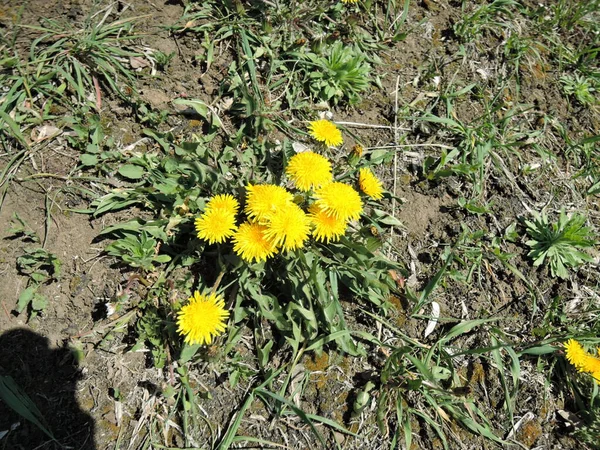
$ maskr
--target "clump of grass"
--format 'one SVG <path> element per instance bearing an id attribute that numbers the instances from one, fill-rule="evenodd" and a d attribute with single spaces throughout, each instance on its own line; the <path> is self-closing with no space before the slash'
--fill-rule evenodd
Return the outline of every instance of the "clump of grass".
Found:
<path id="1" fill-rule="evenodd" d="M 550 223 L 545 213 L 535 214 L 533 220 L 525 220 L 526 230 L 530 238 L 525 244 L 532 248 L 528 254 L 533 260 L 534 266 L 539 266 L 545 263 L 549 265 L 552 277 L 569 278 L 568 268 L 575 268 L 586 262 L 591 261 L 592 257 L 581 250 L 596 245 L 595 236 L 591 228 L 584 226 L 586 222 L 586 217 L 579 214 L 574 214 L 570 217 L 562 210 L 557 223 Z"/>
<path id="2" fill-rule="evenodd" d="M 100 101 L 99 83 L 103 84 L 112 93 L 123 99 L 130 99 L 131 92 L 135 90 L 134 85 L 135 76 L 129 64 L 129 58 L 145 57 L 143 53 L 133 49 L 133 42 L 140 37 L 133 32 L 134 22 L 140 18 L 134 17 L 110 22 L 109 18 L 113 10 L 109 7 L 99 21 L 96 14 L 88 16 L 80 29 L 74 31 L 72 25 L 58 20 L 46 19 L 42 22 L 42 26 L 24 26 L 44 33 L 32 43 L 30 65 L 35 65 L 37 69 L 36 76 L 56 79 L 60 83 L 65 83 L 78 101 L 85 103 L 91 97 L 95 97 L 97 105 Z"/>

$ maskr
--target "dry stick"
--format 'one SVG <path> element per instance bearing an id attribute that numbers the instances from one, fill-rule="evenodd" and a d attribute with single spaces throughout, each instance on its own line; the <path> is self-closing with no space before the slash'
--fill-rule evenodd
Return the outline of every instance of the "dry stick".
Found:
<path id="1" fill-rule="evenodd" d="M 455 147 L 442 144 L 428 143 L 423 143 L 419 144 L 403 144 L 386 146 L 382 146 L 368 147 L 364 149 L 366 151 L 376 149 L 408 148 L 413 147 L 436 147 L 451 150 L 455 148 Z M 400 131 L 404 129 L 399 128 Z"/>
<path id="2" fill-rule="evenodd" d="M 97 78 L 94 74 L 92 77 L 93 84 L 95 89 L 96 99 L 96 107 L 99 113 L 101 111 L 102 105 L 101 91 L 100 88 Z"/>
<path id="3" fill-rule="evenodd" d="M 6 315 L 9 320 L 11 319 L 11 316 L 3 301 L 0 301 L 0 305 L 1 304 L 4 311 Z"/>
<path id="4" fill-rule="evenodd" d="M 398 120 L 398 95 L 400 76 L 398 75 L 396 80 L 395 91 L 394 118 L 394 147 L 398 146 L 399 137 Z M 393 187 L 392 210 L 392 217 L 395 217 L 396 202 L 397 186 L 397 157 L 398 153 L 394 151 Z M 389 255 L 387 256 L 391 256 L 391 249 L 393 246 L 394 228 L 392 224 L 390 231 L 390 242 L 393 244 L 390 246 Z"/>
<path id="5" fill-rule="evenodd" d="M 353 127 L 372 128 L 384 129 L 409 131 L 409 129 L 403 128 L 397 128 L 395 125 L 394 127 L 390 126 L 374 124 L 370 124 L 353 122 L 341 122 L 337 121 L 334 123 L 341 125 Z M 396 104 L 396 113 L 397 111 L 397 102 Z"/>

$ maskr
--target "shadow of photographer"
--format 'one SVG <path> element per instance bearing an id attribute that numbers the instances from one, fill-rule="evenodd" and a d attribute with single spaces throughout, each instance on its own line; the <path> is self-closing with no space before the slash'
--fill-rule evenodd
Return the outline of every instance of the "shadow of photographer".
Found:
<path id="1" fill-rule="evenodd" d="M 67 348 L 51 349 L 47 338 L 24 328 L 8 330 L 0 336 L 0 449 L 23 450 L 50 450 L 67 448 L 78 450 L 96 450 L 94 438 L 94 421 L 90 415 L 81 410 L 75 397 L 77 382 L 82 376 L 72 352 Z"/>

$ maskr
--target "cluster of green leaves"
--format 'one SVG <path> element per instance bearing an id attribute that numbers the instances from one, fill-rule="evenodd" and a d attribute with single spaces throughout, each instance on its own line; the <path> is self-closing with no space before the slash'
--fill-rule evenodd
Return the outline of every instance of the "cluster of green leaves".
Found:
<path id="1" fill-rule="evenodd" d="M 361 100 L 360 94 L 368 88 L 371 80 L 370 73 L 370 66 L 366 61 L 366 57 L 357 45 L 347 45 L 338 41 L 328 49 L 326 54 L 319 55 L 312 52 L 300 53 L 295 51 L 292 55 L 297 56 L 300 66 L 305 67 L 304 71 L 308 81 L 310 91 L 314 97 L 337 104 L 343 99 L 348 99 L 349 104 L 358 104 Z"/>
<path id="2" fill-rule="evenodd" d="M 594 94 L 596 90 L 593 80 L 577 73 L 572 76 L 570 75 L 565 75 L 559 78 L 562 85 L 563 90 L 566 95 L 575 97 L 580 104 L 584 106 L 589 106 L 595 104 L 597 101 Z"/>
<path id="3" fill-rule="evenodd" d="M 46 297 L 38 292 L 39 288 L 44 284 L 54 280 L 58 280 L 60 276 L 62 263 L 55 254 L 48 251 L 42 247 L 34 246 L 24 247 L 24 253 L 17 258 L 17 267 L 20 273 L 28 277 L 26 288 L 21 293 L 17 302 L 16 311 L 20 313 L 29 308 L 29 314 L 30 318 L 34 318 L 46 308 L 48 301 Z M 40 240 L 36 233 L 32 230 L 18 214 L 14 212 L 13 221 L 13 225 L 9 231 L 15 238 L 20 238 L 33 244 L 39 244 Z"/>
<path id="4" fill-rule="evenodd" d="M 576 213 L 569 217 L 562 209 L 557 223 L 550 223 L 547 216 L 544 212 L 535 214 L 533 220 L 525 220 L 526 230 L 530 238 L 525 244 L 532 248 L 528 254 L 533 260 L 534 267 L 547 263 L 550 267 L 552 277 L 569 278 L 568 268 L 576 268 L 583 263 L 591 261 L 592 257 L 581 250 L 596 245 L 595 234 L 591 228 L 584 226 L 587 220 L 585 216 Z"/>

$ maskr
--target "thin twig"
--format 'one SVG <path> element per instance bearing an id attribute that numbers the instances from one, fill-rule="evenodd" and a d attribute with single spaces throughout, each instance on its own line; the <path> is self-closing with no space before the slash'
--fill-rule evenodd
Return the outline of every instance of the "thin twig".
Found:
<path id="1" fill-rule="evenodd" d="M 336 124 L 341 125 L 353 127 L 371 128 L 395 130 L 396 128 L 392 126 L 381 125 L 375 124 L 371 124 L 352 122 L 335 122 Z M 409 131 L 409 129 L 403 128 L 398 128 L 398 130 L 407 131 Z"/>
<path id="2" fill-rule="evenodd" d="M 399 88 L 400 76 L 397 76 L 395 88 L 394 118 L 394 147 L 398 146 L 399 139 L 398 118 L 398 94 Z M 397 187 L 397 158 L 398 153 L 394 151 L 393 184 L 392 211 L 391 216 L 395 218 L 396 205 Z M 393 242 L 394 232 L 394 226 L 392 225 L 390 229 L 390 242 L 394 243 Z M 392 247 L 390 245 L 390 253 Z"/>
<path id="3" fill-rule="evenodd" d="M 382 146 L 368 147 L 364 149 L 365 151 L 379 149 L 405 148 L 416 147 L 434 147 L 446 149 L 451 150 L 455 148 L 455 147 L 442 144 L 428 143 L 424 143 L 422 144 L 402 144 L 386 146 Z"/>

